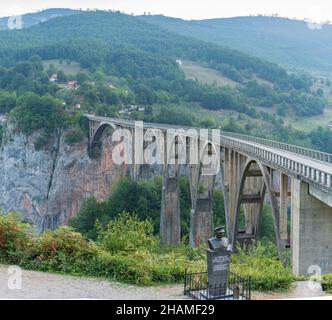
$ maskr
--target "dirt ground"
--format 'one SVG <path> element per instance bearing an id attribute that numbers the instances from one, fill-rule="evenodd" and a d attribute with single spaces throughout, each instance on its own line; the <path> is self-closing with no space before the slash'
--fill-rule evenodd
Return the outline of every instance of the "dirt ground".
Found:
<path id="1" fill-rule="evenodd" d="M 14 284 L 10 277 L 14 273 L 8 274 L 8 266 L 0 266 L 0 299 L 99 299 L 122 300 L 134 300 L 138 299 L 147 300 L 171 300 L 188 299 L 183 294 L 183 286 L 179 285 L 152 287 L 138 287 L 100 279 L 59 275 L 32 271 L 22 271 L 22 276 L 21 289 L 9 289 L 7 284 Z M 313 291 L 309 288 L 307 282 L 297 282 L 289 292 L 285 293 L 270 293 L 252 292 L 252 299 L 256 300 L 279 299 L 287 299 L 315 297 L 321 297 L 325 294 L 321 290 Z"/>

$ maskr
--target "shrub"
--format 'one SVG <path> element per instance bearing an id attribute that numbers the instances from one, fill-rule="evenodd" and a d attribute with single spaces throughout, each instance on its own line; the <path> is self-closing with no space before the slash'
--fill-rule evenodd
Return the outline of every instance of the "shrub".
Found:
<path id="1" fill-rule="evenodd" d="M 321 283 L 323 291 L 332 292 L 332 274 L 325 274 L 322 276 L 322 280 Z"/>
<path id="2" fill-rule="evenodd" d="M 111 221 L 105 230 L 99 230 L 98 242 L 88 241 L 82 234 L 75 232 L 70 227 L 62 227 L 54 231 L 48 231 L 38 237 L 29 225 L 21 223 L 17 215 L 0 216 L 0 262 L 5 263 L 13 263 L 29 269 L 70 274 L 105 277 L 137 285 L 148 285 L 164 283 L 175 283 L 182 282 L 185 271 L 192 272 L 206 271 L 205 248 L 191 248 L 184 244 L 176 247 L 159 246 L 158 238 L 153 235 L 153 225 L 149 220 L 140 221 L 134 214 L 122 213 L 116 219 Z M 239 255 L 234 255 L 233 259 L 232 270 L 239 275 L 252 277 L 253 290 L 264 290 L 287 289 L 295 278 L 277 259 L 272 245 L 257 243 L 255 247 L 246 254 L 239 248 Z M 326 278 L 326 282 L 331 280 Z"/>
<path id="3" fill-rule="evenodd" d="M 158 243 L 157 238 L 153 234 L 153 224 L 150 220 L 140 221 L 135 214 L 130 214 L 124 212 L 114 219 L 110 221 L 106 229 L 100 233 L 99 240 L 103 247 L 107 250 L 113 253 L 122 252 L 133 252 L 141 249 L 152 250 L 156 248 Z"/>
<path id="4" fill-rule="evenodd" d="M 252 281 L 252 289 L 255 290 L 265 291 L 278 290 L 288 290 L 295 279 L 295 277 L 288 268 L 283 266 L 281 261 L 277 258 L 272 245 L 268 246 L 264 246 L 258 241 L 248 253 L 246 253 L 240 248 L 238 248 L 238 255 L 233 255 L 232 266 L 232 271 L 245 277 L 250 276 Z"/>
<path id="5" fill-rule="evenodd" d="M 5 216 L 0 214 L 0 261 L 7 263 L 20 263 L 22 259 L 26 256 L 26 252 L 28 251 L 31 246 L 31 235 L 28 234 L 30 230 L 29 225 L 21 223 L 18 215 L 14 213 L 11 213 Z"/>
<path id="6" fill-rule="evenodd" d="M 73 129 L 65 135 L 65 143 L 69 144 L 69 145 L 81 142 L 84 138 L 84 134 L 81 129 L 77 128 L 76 128 L 74 129 Z"/>

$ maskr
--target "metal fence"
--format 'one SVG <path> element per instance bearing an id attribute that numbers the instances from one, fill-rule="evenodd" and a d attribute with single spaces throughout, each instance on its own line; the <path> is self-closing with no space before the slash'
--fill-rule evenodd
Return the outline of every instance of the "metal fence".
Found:
<path id="1" fill-rule="evenodd" d="M 208 280 L 208 272 L 194 273 L 185 273 L 184 282 L 184 294 L 195 300 L 251 300 L 251 277 L 244 278 L 230 271 L 228 273 L 228 280 L 226 285 L 209 285 Z"/>

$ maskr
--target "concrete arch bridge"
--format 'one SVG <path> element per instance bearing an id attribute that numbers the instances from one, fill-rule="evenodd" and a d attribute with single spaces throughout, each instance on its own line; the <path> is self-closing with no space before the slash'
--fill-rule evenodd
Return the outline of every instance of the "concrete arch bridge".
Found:
<path id="1" fill-rule="evenodd" d="M 180 168 L 186 167 L 186 171 L 189 177 L 192 207 L 190 221 L 190 244 L 196 247 L 212 236 L 212 197 L 216 184 L 216 178 L 221 182 L 217 185 L 223 190 L 228 238 L 232 246 L 237 242 L 245 244 L 256 238 L 259 232 L 260 220 L 264 199 L 268 199 L 272 209 L 276 240 L 281 257 L 289 247 L 291 251 L 293 273 L 298 274 L 308 274 L 310 266 L 318 265 L 324 273 L 332 273 L 332 155 L 325 153 L 269 140 L 233 133 L 161 124 L 137 122 L 119 119 L 86 115 L 89 121 L 90 133 L 90 148 L 94 148 L 100 144 L 100 138 L 106 128 L 112 128 L 112 140 L 118 141 L 118 160 L 133 166 L 136 177 L 141 167 L 155 163 L 162 165 L 163 171 L 163 183 L 160 230 L 162 242 L 173 245 L 180 243 L 180 211 L 179 184 Z M 240 215 L 244 215 L 241 220 L 245 223 L 239 224 Z"/>

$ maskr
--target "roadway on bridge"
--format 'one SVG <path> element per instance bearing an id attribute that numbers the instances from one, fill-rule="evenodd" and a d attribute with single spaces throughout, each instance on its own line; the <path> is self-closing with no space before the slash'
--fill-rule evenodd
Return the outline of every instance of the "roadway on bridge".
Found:
<path id="1" fill-rule="evenodd" d="M 255 147 L 259 147 L 261 149 L 277 154 L 286 158 L 290 160 L 295 161 L 302 164 L 310 167 L 314 169 L 320 170 L 331 175 L 332 175 L 332 165 L 325 162 L 324 162 L 307 157 L 308 156 L 301 155 L 291 152 L 280 149 L 269 147 L 262 144 L 252 142 L 232 137 L 231 139 L 235 141 L 238 141 Z"/>

